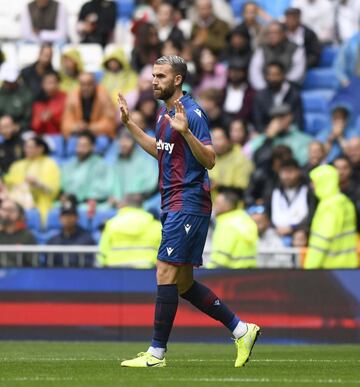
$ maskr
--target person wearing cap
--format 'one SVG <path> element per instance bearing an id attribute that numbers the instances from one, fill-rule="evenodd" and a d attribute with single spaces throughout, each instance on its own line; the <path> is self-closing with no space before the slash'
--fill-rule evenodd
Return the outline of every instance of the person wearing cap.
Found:
<path id="1" fill-rule="evenodd" d="M 260 163 L 265 163 L 271 159 L 272 148 L 280 144 L 288 146 L 292 150 L 294 157 L 302 167 L 308 162 L 308 144 L 312 141 L 312 137 L 298 130 L 298 128 L 293 123 L 293 116 L 290 105 L 282 104 L 272 108 L 269 113 L 270 115 L 270 121 L 264 132 L 252 140 L 249 145 L 250 150 L 253 154 L 255 159 Z"/>
<path id="2" fill-rule="evenodd" d="M 8 115 L 12 117 L 15 122 L 20 125 L 21 132 L 22 131 L 30 130 L 32 102 L 32 95 L 30 90 L 24 84 L 21 79 L 19 79 L 20 72 L 16 66 L 9 62 L 5 62 L 0 69 L 0 82 L 2 82 L 0 89 L 0 116 Z"/>
<path id="3" fill-rule="evenodd" d="M 244 210 L 238 207 L 239 201 L 239 196 L 236 191 L 229 189 L 223 189 L 217 196 L 214 203 L 214 210 L 216 218 L 216 222 L 212 240 L 212 251 L 210 259 L 207 265 L 208 268 L 214 268 L 223 267 L 231 269 L 250 268 L 256 267 L 256 258 L 258 233 L 256 224 Z"/>
<path id="4" fill-rule="evenodd" d="M 303 126 L 303 106 L 300 93 L 297 87 L 296 87 L 286 80 L 286 74 L 285 69 L 281 62 L 275 60 L 275 61 L 268 63 L 265 70 L 266 87 L 263 89 L 256 92 L 253 104 L 253 111 L 255 130 L 259 133 L 263 133 L 266 127 L 269 123 L 271 119 L 270 114 L 271 109 L 282 104 L 287 104 L 290 106 L 293 118 L 293 121 L 297 126 L 300 131 Z"/>
<path id="5" fill-rule="evenodd" d="M 324 165 L 316 168 L 310 172 L 310 177 L 313 184 L 315 193 L 319 200 L 319 202 L 311 224 L 308 250 L 305 258 L 304 269 L 336 269 L 355 268 L 360 267 L 356 250 L 357 244 L 356 221 L 356 212 L 355 207 L 350 199 L 340 192 L 338 171 L 332 166 L 328 165 Z"/>
<path id="6" fill-rule="evenodd" d="M 223 112 L 229 122 L 235 119 L 242 119 L 247 122 L 252 120 L 253 100 L 254 100 L 255 92 L 248 83 L 247 76 L 248 63 L 239 57 L 234 57 L 229 60 L 227 84 L 224 90 L 222 106 L 223 106 Z"/>
<path id="7" fill-rule="evenodd" d="M 72 195 L 65 195 L 60 208 L 60 221 L 62 228 L 58 235 L 54 236 L 46 243 L 50 245 L 79 246 L 94 245 L 95 243 L 90 233 L 82 228 L 78 223 L 79 218 L 78 214 L 76 197 Z M 53 258 L 54 260 L 54 266 L 62 266 L 66 265 L 71 266 L 79 266 L 81 262 L 79 254 L 72 253 L 68 254 L 56 253 Z M 94 256 L 91 254 L 85 254 L 83 262 L 84 266 L 93 266 L 94 262 Z M 66 262 L 68 258 L 68 263 Z"/>
<path id="8" fill-rule="evenodd" d="M 291 7 L 293 8 L 288 8 L 285 12 L 285 22 L 287 38 L 292 42 L 296 44 L 300 47 L 303 47 L 305 51 L 307 68 L 316 67 L 319 61 L 321 52 L 321 46 L 316 34 L 312 29 L 306 26 L 301 23 L 301 11 L 299 8 L 295 8 Z"/>
<path id="9" fill-rule="evenodd" d="M 9 197 L 17 201 L 26 209 L 34 207 L 38 208 L 44 226 L 46 222 L 48 213 L 59 193 L 60 187 L 60 170 L 57 164 L 49 155 L 49 147 L 45 141 L 40 137 L 31 137 L 25 141 L 24 150 L 25 158 L 14 162 L 10 167 L 8 173 L 4 176 L 3 180 L 9 193 Z"/>

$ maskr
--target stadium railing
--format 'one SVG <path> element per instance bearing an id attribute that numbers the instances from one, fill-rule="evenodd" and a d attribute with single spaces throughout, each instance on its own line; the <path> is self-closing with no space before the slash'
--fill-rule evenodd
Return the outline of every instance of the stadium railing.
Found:
<path id="1" fill-rule="evenodd" d="M 75 254 L 77 260 L 75 267 L 85 267 L 89 266 L 87 257 L 92 256 L 94 263 L 93 267 L 101 268 L 96 258 L 99 253 L 98 246 L 84 246 L 78 245 L 74 246 L 54 245 L 0 245 L 0 267 L 18 267 L 29 266 L 36 267 L 54 267 L 55 257 L 61 253 L 62 260 L 57 259 L 56 266 L 65 267 L 74 266 L 71 262 Z M 303 250 L 298 248 L 285 247 L 283 248 L 275 248 L 259 249 L 257 256 L 257 268 L 301 268 L 301 257 L 303 254 Z M 211 250 L 206 249 L 203 255 L 205 264 L 209 261 Z M 124 247 L 120 250 L 129 251 L 135 248 L 134 247 Z M 120 266 L 122 267 L 131 268 L 131 262 Z M 142 249 L 135 246 L 136 250 Z"/>

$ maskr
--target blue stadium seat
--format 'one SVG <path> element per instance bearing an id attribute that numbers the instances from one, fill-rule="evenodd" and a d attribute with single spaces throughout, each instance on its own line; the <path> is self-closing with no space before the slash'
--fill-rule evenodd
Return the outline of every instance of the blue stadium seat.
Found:
<path id="1" fill-rule="evenodd" d="M 102 135 L 101 135 L 96 138 L 95 151 L 97 153 L 101 155 L 104 155 L 110 146 L 111 144 L 111 140 L 108 136 Z"/>
<path id="2" fill-rule="evenodd" d="M 51 150 L 51 155 L 57 158 L 63 158 L 65 154 L 65 141 L 63 136 L 61 135 L 51 135 L 47 136 L 46 137 L 46 141 L 47 140 L 50 146 Z"/>
<path id="3" fill-rule="evenodd" d="M 302 92 L 302 97 L 304 108 L 305 113 L 311 112 L 320 113 L 327 113 L 329 108 L 329 103 L 333 97 L 335 92 L 332 90 L 311 90 Z"/>
<path id="4" fill-rule="evenodd" d="M 77 140 L 78 140 L 77 136 L 71 136 L 66 140 L 66 144 L 65 153 L 67 158 L 71 158 L 71 157 L 75 156 L 76 152 Z"/>
<path id="5" fill-rule="evenodd" d="M 117 6 L 117 18 L 120 19 L 124 19 L 131 20 L 135 9 L 135 0 L 116 0 Z"/>
<path id="6" fill-rule="evenodd" d="M 99 231 L 100 228 L 104 225 L 107 220 L 113 217 L 117 214 L 118 210 L 114 209 L 110 209 L 106 210 L 98 210 L 95 215 L 92 221 L 92 229 L 94 232 Z"/>
<path id="7" fill-rule="evenodd" d="M 303 85 L 303 89 L 307 90 L 320 89 L 335 89 L 339 87 L 339 83 L 332 68 L 315 68 L 309 70 L 306 75 L 306 77 Z"/>
<path id="8" fill-rule="evenodd" d="M 307 133 L 313 136 L 314 136 L 323 129 L 328 127 L 330 123 L 330 120 L 328 114 L 318 113 L 306 113 L 304 116 L 305 125 L 304 130 Z"/>
<path id="9" fill-rule="evenodd" d="M 330 67 L 332 66 L 337 54 L 339 50 L 339 48 L 335 46 L 326 46 L 322 49 L 319 66 L 322 67 Z"/>
<path id="10" fill-rule="evenodd" d="M 143 209 L 153 214 L 156 219 L 160 219 L 161 195 L 160 194 L 160 193 L 156 193 L 148 199 L 143 203 Z"/>
<path id="11" fill-rule="evenodd" d="M 39 213 L 38 209 L 34 208 L 30 209 L 25 211 L 25 218 L 27 226 L 27 227 L 33 231 L 40 231 L 42 228 L 40 213 Z"/>
<path id="12" fill-rule="evenodd" d="M 48 241 L 53 237 L 59 233 L 59 230 L 49 230 L 47 231 L 32 231 L 32 233 L 34 236 L 38 244 L 42 245 L 47 244 Z"/>

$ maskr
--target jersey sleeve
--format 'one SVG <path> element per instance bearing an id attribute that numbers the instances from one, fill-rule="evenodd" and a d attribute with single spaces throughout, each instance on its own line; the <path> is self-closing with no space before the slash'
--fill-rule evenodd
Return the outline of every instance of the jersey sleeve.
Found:
<path id="1" fill-rule="evenodd" d="M 208 120 L 206 115 L 201 109 L 197 108 L 195 110 L 188 112 L 187 116 L 190 130 L 193 134 L 199 141 L 205 145 L 211 145 L 212 143 L 209 127 Z"/>

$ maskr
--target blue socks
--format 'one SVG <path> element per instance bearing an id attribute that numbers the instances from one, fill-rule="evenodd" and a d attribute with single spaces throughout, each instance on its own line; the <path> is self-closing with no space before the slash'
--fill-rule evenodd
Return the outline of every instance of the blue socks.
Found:
<path id="1" fill-rule="evenodd" d="M 151 347 L 156 348 L 162 348 L 166 349 L 166 347 L 173 324 L 175 317 L 178 305 L 178 289 L 176 284 L 170 284 L 166 285 L 158 285 L 157 290 L 157 294 L 155 311 L 154 332 Z"/>
<path id="2" fill-rule="evenodd" d="M 234 313 L 230 311 L 228 307 L 224 304 L 219 299 L 210 289 L 203 285 L 195 281 L 194 280 L 193 284 L 185 293 L 181 294 L 181 297 L 188 301 L 201 311 L 214 319 L 219 321 L 232 332 L 234 331 L 240 321 L 240 320 Z"/>

